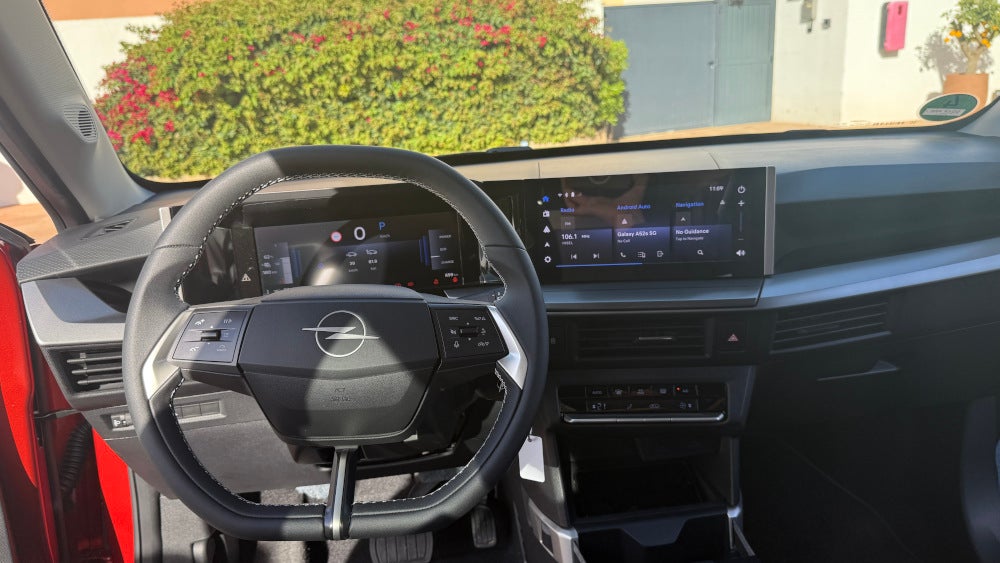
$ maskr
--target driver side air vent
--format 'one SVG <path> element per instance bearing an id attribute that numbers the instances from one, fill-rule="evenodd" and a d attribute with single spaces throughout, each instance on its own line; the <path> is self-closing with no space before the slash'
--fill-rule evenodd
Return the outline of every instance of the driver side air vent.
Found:
<path id="1" fill-rule="evenodd" d="M 125 229 L 132 221 L 132 219 L 122 221 L 103 226 L 85 237 L 87 239 L 116 233 Z"/>
<path id="2" fill-rule="evenodd" d="M 123 388 L 122 362 L 122 353 L 120 348 L 106 348 L 64 352 L 63 357 L 65 372 L 69 377 L 72 389 L 77 392 L 115 390 Z"/>
<path id="3" fill-rule="evenodd" d="M 840 301 L 812 306 L 798 307 L 779 312 L 776 320 L 772 351 L 782 351 L 845 343 L 856 340 L 888 335 L 888 302 L 883 298 L 873 299 Z"/>
<path id="4" fill-rule="evenodd" d="M 704 320 L 688 318 L 667 318 L 645 319 L 637 318 L 629 320 L 588 319 L 577 322 L 575 326 L 575 355 L 578 360 L 588 361 L 597 360 L 664 359 L 683 359 L 702 358 L 706 356 L 707 329 Z"/>

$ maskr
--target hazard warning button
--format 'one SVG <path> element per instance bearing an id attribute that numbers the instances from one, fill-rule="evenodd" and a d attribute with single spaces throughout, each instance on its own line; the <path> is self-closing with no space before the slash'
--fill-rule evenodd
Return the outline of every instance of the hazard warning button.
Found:
<path id="1" fill-rule="evenodd" d="M 716 323 L 716 350 L 723 352 L 740 352 L 746 350 L 746 335 L 747 331 L 745 322 L 736 320 L 721 320 Z"/>

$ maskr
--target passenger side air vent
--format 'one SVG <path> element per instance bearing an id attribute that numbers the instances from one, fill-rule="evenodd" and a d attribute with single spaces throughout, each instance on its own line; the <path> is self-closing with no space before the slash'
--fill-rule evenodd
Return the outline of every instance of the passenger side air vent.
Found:
<path id="1" fill-rule="evenodd" d="M 68 351 L 63 353 L 65 372 L 69 377 L 71 386 L 74 391 L 79 392 L 114 390 L 123 388 L 122 359 L 122 353 L 120 348 L 107 348 L 76 351 Z"/>
<path id="2" fill-rule="evenodd" d="M 776 322 L 772 350 L 779 351 L 846 343 L 855 340 L 888 334 L 888 304 L 885 299 L 840 301 L 813 306 L 798 307 L 779 312 Z"/>
<path id="3" fill-rule="evenodd" d="M 608 321 L 601 319 L 581 320 L 575 324 L 575 341 L 576 359 L 581 360 L 677 359 L 702 358 L 706 356 L 707 331 L 704 320 L 685 318 L 669 318 L 647 319 L 638 318 L 633 320 L 618 320 Z"/>
<path id="4" fill-rule="evenodd" d="M 103 226 L 85 237 L 87 239 L 106 235 L 116 233 L 125 229 L 132 221 L 131 218 L 130 220 L 122 221 Z"/>

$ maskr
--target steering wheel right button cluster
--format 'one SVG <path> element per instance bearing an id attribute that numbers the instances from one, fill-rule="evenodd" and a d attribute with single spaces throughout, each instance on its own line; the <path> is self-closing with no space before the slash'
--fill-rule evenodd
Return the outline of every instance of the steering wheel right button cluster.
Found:
<path id="1" fill-rule="evenodd" d="M 486 307 L 475 307 L 457 308 L 449 307 L 433 309 L 442 340 L 443 355 L 446 363 L 480 363 L 494 362 L 506 355 L 507 351 L 502 337 Z"/>

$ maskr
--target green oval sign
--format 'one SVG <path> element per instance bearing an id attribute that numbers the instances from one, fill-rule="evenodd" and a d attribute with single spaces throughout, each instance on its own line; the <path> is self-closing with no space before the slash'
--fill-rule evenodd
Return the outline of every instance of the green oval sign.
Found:
<path id="1" fill-rule="evenodd" d="M 946 121 L 956 119 L 968 114 L 974 110 L 978 104 L 978 100 L 974 95 L 960 93 L 958 94 L 947 94 L 934 98 L 929 101 L 920 109 L 919 114 L 924 120 L 933 121 Z"/>

